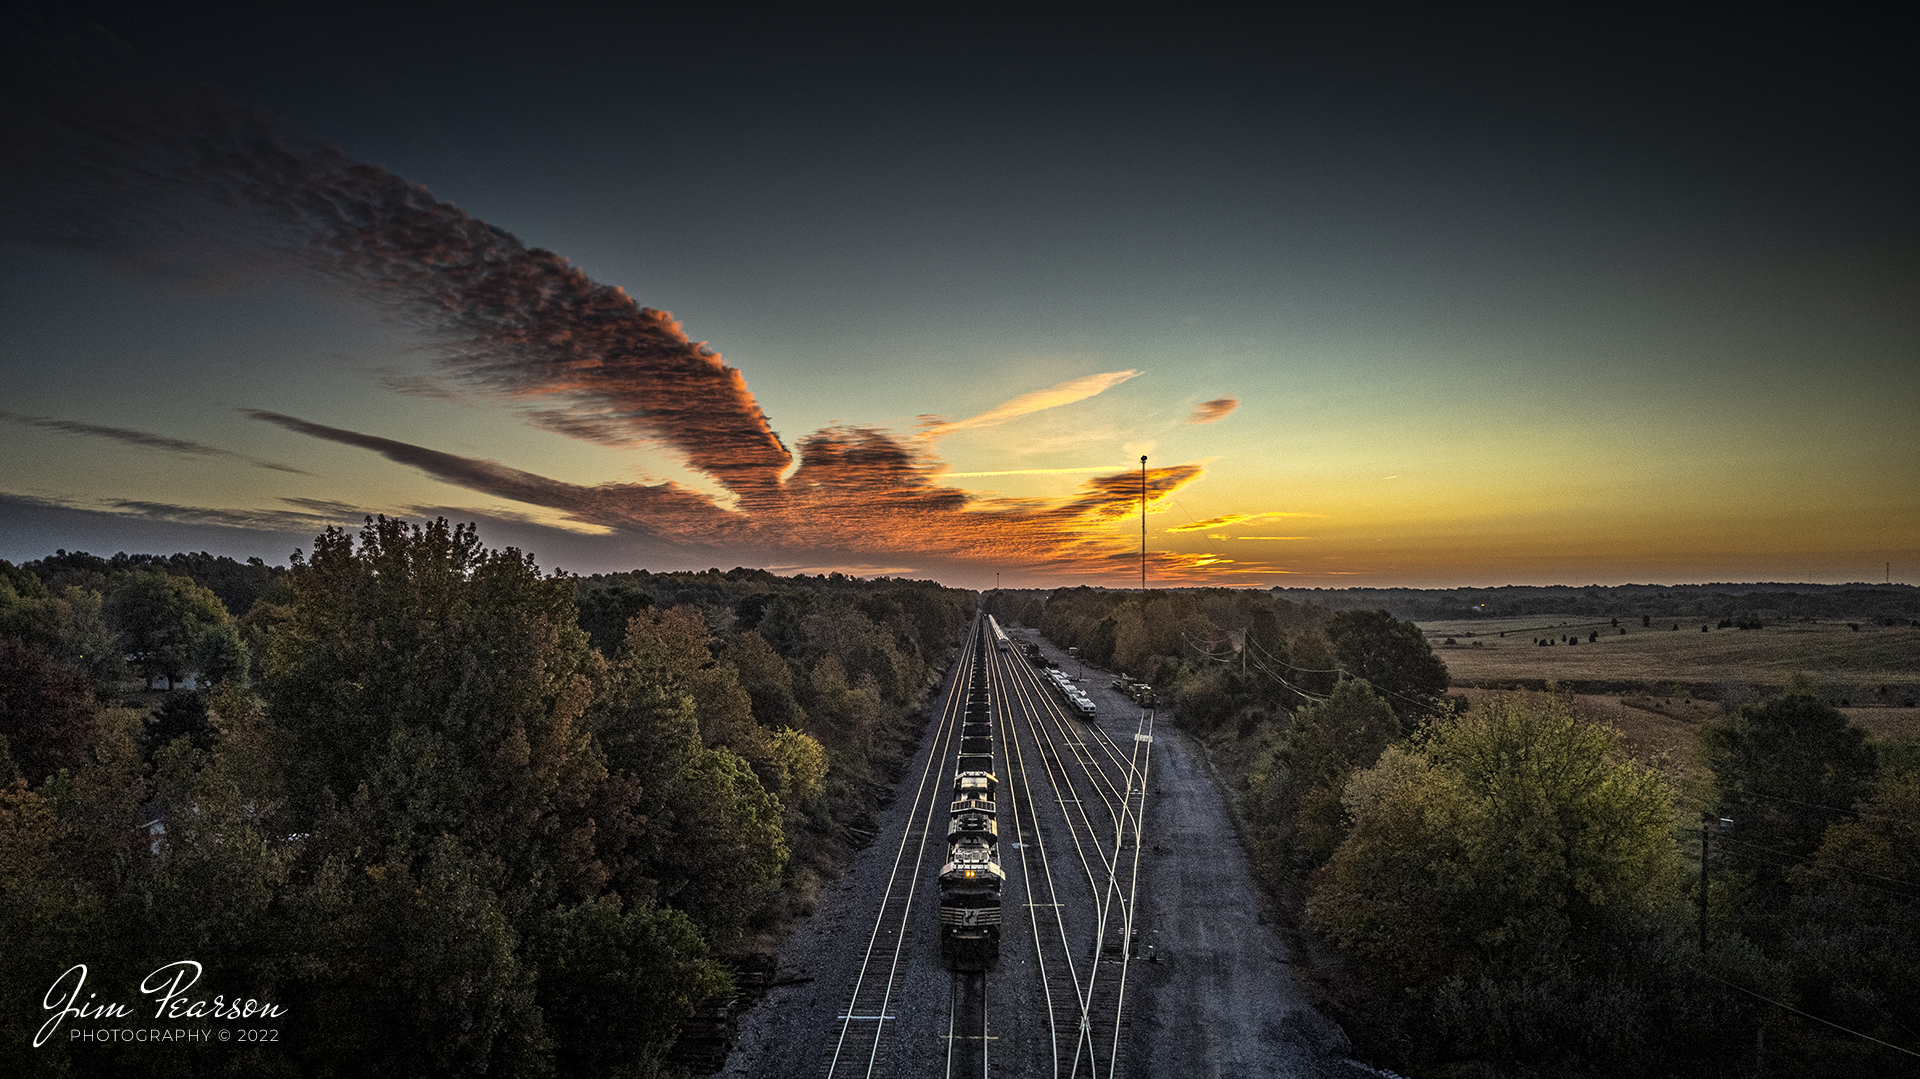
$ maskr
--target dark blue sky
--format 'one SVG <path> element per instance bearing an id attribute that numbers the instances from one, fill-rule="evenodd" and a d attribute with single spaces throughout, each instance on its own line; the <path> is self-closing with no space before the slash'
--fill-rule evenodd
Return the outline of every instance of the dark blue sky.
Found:
<path id="1" fill-rule="evenodd" d="M 204 222 L 165 197 L 116 189 L 94 233 L 48 226 L 94 215 L 54 161 L 23 155 L 6 173 L 15 211 L 0 268 L 8 511 L 0 558 L 124 541 L 141 526 L 275 559 L 326 521 L 366 511 L 461 513 L 571 569 L 748 563 L 934 573 L 966 583 L 1013 564 L 1046 579 L 1104 572 L 1104 510 L 1067 531 L 1022 531 L 1146 454 L 1181 471 L 1153 507 L 1167 576 L 1227 583 L 1396 583 L 1862 577 L 1885 561 L 1920 562 L 1915 311 L 1914 78 L 1895 25 L 1823 13 L 1627 11 L 1487 15 L 1391 10 L 1241 21 L 965 13 L 944 21 L 788 13 L 775 17 L 544 6 L 524 15 L 347 8 L 187 15 L 126 5 L 37 9 L 41 27 L 71 32 L 92 86 L 209 84 L 225 99 L 392 174 L 674 317 L 736 369 L 788 448 L 823 430 L 885 432 L 918 471 L 835 475 L 849 504 L 866 504 L 861 482 L 965 492 L 960 518 L 900 511 L 843 538 L 809 532 L 723 483 L 642 417 L 632 440 L 561 434 L 537 400 L 454 379 L 415 315 L 325 287 L 234 239 L 185 243 Z M 670 484 L 713 501 L 731 523 L 665 530 L 579 501 L 609 484 Z M 42 130 L 42 97 L 58 35 L 15 35 L 12 124 Z M 917 417 L 975 418 L 1014 398 L 1105 374 L 1095 394 L 915 442 Z M 378 438 L 569 484 L 564 496 L 397 450 L 368 450 Z M 83 426 L 161 435 L 302 469 L 302 476 L 84 431 Z M 1238 402 L 1199 424 L 1200 404 Z"/>

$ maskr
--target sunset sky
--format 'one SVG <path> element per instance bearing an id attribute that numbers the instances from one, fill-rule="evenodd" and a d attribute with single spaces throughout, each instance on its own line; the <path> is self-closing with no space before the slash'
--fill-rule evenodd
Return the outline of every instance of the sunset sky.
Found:
<path id="1" fill-rule="evenodd" d="M 1260 24 L 1060 21 L 968 11 L 949 22 L 672 15 L 545 4 L 523 20 L 453 9 L 434 16 L 326 5 L 326 13 L 179 16 L 133 5 L 46 6 L 8 23 L 0 221 L 0 557 L 201 549 L 281 563 L 322 529 L 373 513 L 479 521 L 483 538 L 574 572 L 744 566 L 931 577 L 966 587 L 1137 584 L 1141 455 L 1147 460 L 1153 583 L 1323 587 L 1755 581 L 1920 580 L 1920 288 L 1914 67 L 1896 26 L 1747 11 L 1740 26 L 1672 11 L 1526 21 L 1393 11 Z"/>

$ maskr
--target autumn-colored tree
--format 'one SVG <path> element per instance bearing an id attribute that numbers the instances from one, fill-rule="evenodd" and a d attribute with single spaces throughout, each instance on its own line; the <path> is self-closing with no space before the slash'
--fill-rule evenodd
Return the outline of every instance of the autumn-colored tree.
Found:
<path id="1" fill-rule="evenodd" d="M 57 664 L 43 649 L 13 637 L 0 636 L 0 782 L 10 781 L 15 774 L 37 786 L 61 768 L 77 769 L 85 763 L 87 751 L 94 741 L 101 708 L 94 698 L 92 685 L 83 673 Z"/>
<path id="2" fill-rule="evenodd" d="M 1850 819 L 1830 826 L 1811 858 L 1788 874 L 1796 893 L 1789 928 L 1766 942 L 1792 977 L 1791 990 L 1803 1010 L 1832 1019 L 1892 1045 L 1920 1046 L 1912 1016 L 1920 1015 L 1920 769 L 1887 769 Z M 1839 1075 L 1892 1074 L 1885 1069 L 1902 1066 L 1902 1055 L 1855 1037 L 1821 1041 L 1816 1050 L 1825 1073 Z"/>

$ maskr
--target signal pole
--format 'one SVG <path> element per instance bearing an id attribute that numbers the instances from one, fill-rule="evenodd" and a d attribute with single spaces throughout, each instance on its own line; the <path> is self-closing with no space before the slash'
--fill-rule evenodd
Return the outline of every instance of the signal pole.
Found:
<path id="1" fill-rule="evenodd" d="M 1147 525 L 1146 521 L 1147 491 L 1147 472 L 1146 467 L 1148 459 L 1146 455 L 1142 455 L 1140 459 L 1141 465 L 1142 488 L 1141 499 L 1141 590 L 1144 596 L 1146 589 L 1146 574 L 1147 570 L 1146 555 Z"/>

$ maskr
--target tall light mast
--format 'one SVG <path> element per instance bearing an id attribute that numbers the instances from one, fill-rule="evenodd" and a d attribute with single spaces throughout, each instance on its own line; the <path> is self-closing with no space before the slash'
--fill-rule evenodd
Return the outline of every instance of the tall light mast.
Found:
<path id="1" fill-rule="evenodd" d="M 1143 596 L 1146 591 L 1146 574 L 1147 570 L 1146 553 L 1147 525 L 1146 519 L 1147 509 L 1147 471 L 1146 467 L 1148 459 L 1146 455 L 1140 457 L 1141 467 L 1142 486 L 1141 501 L 1141 589 Z"/>

